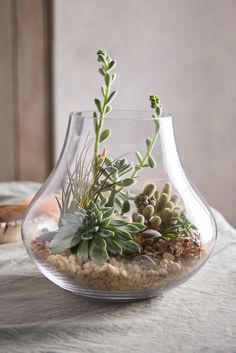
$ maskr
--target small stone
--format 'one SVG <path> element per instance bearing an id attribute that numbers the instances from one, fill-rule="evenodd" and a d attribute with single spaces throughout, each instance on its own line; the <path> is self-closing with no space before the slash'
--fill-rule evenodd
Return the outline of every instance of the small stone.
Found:
<path id="1" fill-rule="evenodd" d="M 149 245 L 145 246 L 144 250 L 148 252 L 152 252 L 153 250 L 154 249 L 150 246 Z"/>
<path id="2" fill-rule="evenodd" d="M 170 271 L 173 273 L 177 273 L 181 271 L 182 269 L 180 264 L 175 262 L 173 263 L 169 266 Z"/>
<path id="3" fill-rule="evenodd" d="M 171 254 L 167 252 L 163 254 L 163 259 L 165 259 L 169 261 L 173 261 L 174 260 L 174 256 Z"/>
<path id="4" fill-rule="evenodd" d="M 149 238 L 148 238 L 144 240 L 142 244 L 144 248 L 145 247 L 148 246 L 152 246 L 153 242 L 153 239 Z"/>
<path id="5" fill-rule="evenodd" d="M 107 269 L 112 275 L 117 276 L 119 275 L 119 269 L 116 267 L 109 264 L 107 264 Z"/>
<path id="6" fill-rule="evenodd" d="M 145 251 L 145 255 L 152 257 L 153 257 L 154 253 L 153 255 L 153 252 L 151 252 L 147 251 L 146 253 Z"/>
<path id="7" fill-rule="evenodd" d="M 155 261 L 150 257 L 146 255 L 139 255 L 135 257 L 133 261 L 137 263 L 142 269 L 147 270 L 152 269 L 157 266 L 156 265 Z"/>
<path id="8" fill-rule="evenodd" d="M 160 270 L 158 271 L 160 275 L 164 277 L 167 276 L 168 273 L 165 269 L 161 268 L 162 269 L 158 269 Z"/>
<path id="9" fill-rule="evenodd" d="M 55 237 L 56 233 L 56 231 L 47 232 L 43 231 L 43 234 L 42 234 L 35 239 L 38 240 L 38 241 L 46 243 L 47 242 L 51 242 L 54 237 Z"/>
<path id="10" fill-rule="evenodd" d="M 155 242 L 153 245 L 153 249 L 156 250 L 160 249 L 159 248 L 159 242 Z"/>

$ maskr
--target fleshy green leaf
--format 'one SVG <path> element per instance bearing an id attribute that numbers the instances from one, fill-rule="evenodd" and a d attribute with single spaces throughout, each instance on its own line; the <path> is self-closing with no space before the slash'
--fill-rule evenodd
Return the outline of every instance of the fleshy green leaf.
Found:
<path id="1" fill-rule="evenodd" d="M 101 143 L 108 139 L 111 134 L 111 130 L 110 129 L 106 129 L 104 130 L 103 130 L 100 136 L 99 142 Z"/>
<path id="2" fill-rule="evenodd" d="M 122 204 L 118 197 L 116 197 L 115 200 L 115 204 L 120 208 L 122 208 Z"/>
<path id="3" fill-rule="evenodd" d="M 111 75 L 111 82 L 113 83 L 114 82 L 116 78 L 116 74 L 115 73 Z"/>
<path id="4" fill-rule="evenodd" d="M 105 163 L 103 163 L 107 166 L 110 166 L 112 163 L 112 161 L 108 158 L 106 156 Z"/>
<path id="5" fill-rule="evenodd" d="M 112 219 L 110 223 L 110 225 L 117 227 L 124 226 L 127 224 L 127 221 L 119 219 Z"/>
<path id="6" fill-rule="evenodd" d="M 100 229 L 97 233 L 97 235 L 102 236 L 100 237 L 106 238 L 114 236 L 115 233 L 113 231 L 106 229 Z"/>
<path id="7" fill-rule="evenodd" d="M 108 68 L 110 70 L 112 69 L 115 68 L 117 62 L 114 60 L 113 60 L 109 63 Z"/>
<path id="8" fill-rule="evenodd" d="M 69 237 L 62 239 L 55 239 L 55 238 L 51 241 L 49 246 L 54 254 L 61 253 L 66 250 L 72 248 L 72 247 L 77 245 L 80 241 L 81 239 L 82 238 L 78 235 L 70 237 Z"/>
<path id="9" fill-rule="evenodd" d="M 135 152 L 135 153 L 138 160 L 141 165 L 142 163 L 142 156 L 140 152 L 138 151 Z"/>
<path id="10" fill-rule="evenodd" d="M 101 265 L 105 263 L 106 263 L 109 257 L 106 248 L 106 244 L 105 240 L 101 238 L 102 239 L 98 240 L 93 239 L 90 244 L 89 251 L 89 256 L 93 262 L 94 261 L 96 264 Z"/>
<path id="11" fill-rule="evenodd" d="M 81 234 L 81 239 L 85 240 L 89 240 L 93 238 L 93 233 L 88 231 L 89 232 L 83 232 L 85 233 Z"/>
<path id="12" fill-rule="evenodd" d="M 115 255 L 121 255 L 122 253 L 122 248 L 118 243 L 117 241 L 111 238 L 107 238 L 109 239 L 106 239 L 107 249 L 110 254 Z"/>
<path id="13" fill-rule="evenodd" d="M 152 138 L 148 137 L 146 140 L 146 144 L 149 149 L 153 141 Z"/>
<path id="14" fill-rule="evenodd" d="M 146 227 L 144 224 L 137 222 L 132 222 L 132 226 L 133 225 L 139 229 L 139 231 L 143 231 Z"/>
<path id="15" fill-rule="evenodd" d="M 131 234 L 125 230 L 118 228 L 116 228 L 115 231 L 115 237 L 121 240 L 130 240 L 131 238 Z"/>
<path id="16" fill-rule="evenodd" d="M 131 240 L 127 241 L 119 240 L 118 243 L 122 246 L 123 250 L 131 253 L 138 253 L 140 252 L 140 248 L 138 244 L 135 242 Z"/>
<path id="17" fill-rule="evenodd" d="M 132 224 L 134 223 L 128 223 L 130 224 L 126 224 L 123 228 L 122 226 L 122 229 L 130 233 L 134 233 L 139 232 L 139 228 L 136 226 Z"/>
<path id="18" fill-rule="evenodd" d="M 117 91 L 113 91 L 109 96 L 107 102 L 107 103 L 111 103 L 113 99 L 114 99 L 117 94 Z"/>
<path id="19" fill-rule="evenodd" d="M 100 227 L 104 228 L 108 226 L 110 222 L 110 218 L 104 218 L 106 219 L 102 219 L 100 222 Z"/>
<path id="20" fill-rule="evenodd" d="M 150 154 L 148 158 L 148 163 L 151 168 L 154 168 L 156 165 L 156 163 L 154 159 Z"/>
<path id="21" fill-rule="evenodd" d="M 122 190 L 121 192 L 120 190 L 120 197 L 121 197 L 123 201 L 125 201 L 129 199 L 129 192 L 127 191 Z"/>
<path id="22" fill-rule="evenodd" d="M 132 178 L 128 178 L 124 179 L 118 182 L 117 183 L 118 186 L 127 187 L 128 187 L 136 183 L 136 180 Z"/>
<path id="23" fill-rule="evenodd" d="M 106 94 L 106 88 L 103 84 L 101 87 L 101 91 L 104 98 Z"/>
<path id="24" fill-rule="evenodd" d="M 89 243 L 91 243 L 87 240 L 83 240 L 79 245 L 77 251 L 77 259 L 80 265 L 81 265 L 87 261 L 89 255 L 88 251 L 89 247 Z"/>
<path id="25" fill-rule="evenodd" d="M 105 110 L 105 114 L 107 114 L 112 111 L 112 109 L 110 105 L 107 105 L 106 109 Z"/>
<path id="26" fill-rule="evenodd" d="M 107 74 L 105 74 L 104 78 L 107 88 L 110 84 L 111 80 L 111 76 L 108 72 Z"/>
<path id="27" fill-rule="evenodd" d="M 99 112 L 101 113 L 102 111 L 101 103 L 99 99 L 95 98 L 94 101 Z"/>
<path id="28" fill-rule="evenodd" d="M 108 208 L 103 214 L 103 219 L 110 218 L 111 218 L 112 215 L 114 211 L 114 208 L 110 207 L 112 208 Z"/>
<path id="29" fill-rule="evenodd" d="M 105 70 L 104 72 L 103 68 L 99 68 L 99 71 L 102 76 L 106 75 L 105 74 Z"/>
<path id="30" fill-rule="evenodd" d="M 128 200 L 124 201 L 122 208 L 122 213 L 126 213 L 130 211 L 130 204 Z"/>
<path id="31" fill-rule="evenodd" d="M 95 216 L 99 216 L 101 212 L 100 211 L 95 203 L 91 200 L 90 201 L 88 205 L 88 209 L 92 211 L 97 215 Z"/>

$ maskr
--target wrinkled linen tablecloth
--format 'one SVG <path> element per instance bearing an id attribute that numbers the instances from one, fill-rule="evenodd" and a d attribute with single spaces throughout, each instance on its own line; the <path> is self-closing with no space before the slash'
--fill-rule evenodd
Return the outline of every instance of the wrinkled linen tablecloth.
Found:
<path id="1" fill-rule="evenodd" d="M 200 272 L 183 285 L 156 298 L 149 300 L 130 303 L 109 303 L 84 298 L 62 290 L 41 275 L 26 253 L 22 243 L 0 245 L 0 353 L 36 353 L 40 352 L 55 353 L 85 352 L 98 353 L 124 352 L 197 353 L 223 352 L 236 353 L 236 232 L 216 210 L 214 213 L 218 227 L 218 238 L 216 247 L 210 259 Z M 30 193 L 25 184 L 18 183 L 17 188 L 13 188 L 15 198 L 17 190 L 22 196 L 22 188 L 26 188 L 26 192 Z M 8 185 L 4 184 L 5 196 L 9 195 L 11 187 L 7 189 Z M 2 186 L 0 182 L 0 195 Z"/>

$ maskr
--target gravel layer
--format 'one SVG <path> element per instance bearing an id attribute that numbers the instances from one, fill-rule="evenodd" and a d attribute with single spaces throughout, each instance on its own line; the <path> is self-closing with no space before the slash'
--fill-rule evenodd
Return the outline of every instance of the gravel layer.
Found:
<path id="1" fill-rule="evenodd" d="M 180 243 L 175 242 L 172 247 L 164 247 L 165 252 L 152 252 L 151 249 L 144 250 L 142 254 L 135 257 L 129 257 L 125 256 L 118 258 L 111 258 L 109 262 L 99 266 L 90 260 L 81 266 L 79 265 L 75 254 L 68 252 L 61 254 L 52 254 L 46 243 L 35 239 L 32 243 L 32 251 L 35 257 L 55 268 L 74 279 L 74 281 L 84 288 L 113 291 L 131 291 L 147 289 L 155 289 L 166 285 L 173 281 L 179 280 L 189 274 L 203 262 L 206 254 L 202 247 L 199 251 L 190 253 L 184 252 L 180 252 Z M 177 245 L 178 252 L 175 254 L 171 249 L 175 249 Z"/>

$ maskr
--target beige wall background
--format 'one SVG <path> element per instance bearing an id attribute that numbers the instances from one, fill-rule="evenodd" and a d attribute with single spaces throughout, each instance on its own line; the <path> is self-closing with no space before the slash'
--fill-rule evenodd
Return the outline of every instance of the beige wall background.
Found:
<path id="1" fill-rule="evenodd" d="M 0 159 L 1 163 L 0 170 L 0 181 L 25 180 L 44 181 L 52 167 L 52 156 L 51 145 L 52 135 L 51 122 L 52 118 L 51 109 L 51 79 L 50 68 L 51 58 L 50 54 L 51 40 L 51 10 L 51 0 L 0 0 Z"/>
<path id="2" fill-rule="evenodd" d="M 93 98 L 98 95 L 101 81 L 100 76 L 97 72 L 96 52 L 100 47 L 109 50 L 118 61 L 116 85 L 119 89 L 119 94 L 113 105 L 114 109 L 148 109 L 148 95 L 154 91 L 161 97 L 166 112 L 171 112 L 175 120 L 176 133 L 178 146 L 186 172 L 211 205 L 218 209 L 236 226 L 235 202 L 236 188 L 235 176 L 236 170 L 236 56 L 236 0 L 171 0 L 167 1 L 155 0 L 96 0 L 54 0 L 54 76 L 55 148 L 57 157 L 63 142 L 69 112 L 76 110 L 93 110 Z"/>

